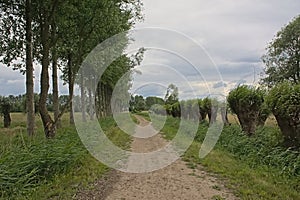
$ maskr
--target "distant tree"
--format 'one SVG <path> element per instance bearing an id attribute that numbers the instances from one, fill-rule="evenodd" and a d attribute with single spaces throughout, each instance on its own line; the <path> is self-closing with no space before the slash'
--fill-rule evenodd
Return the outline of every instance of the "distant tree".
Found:
<path id="1" fill-rule="evenodd" d="M 3 116 L 4 128 L 6 128 L 10 127 L 11 121 L 10 113 L 11 109 L 11 101 L 10 103 L 9 98 L 5 97 L 0 97 L 0 105 L 1 115 Z"/>
<path id="2" fill-rule="evenodd" d="M 230 92 L 227 99 L 230 109 L 236 114 L 238 118 L 243 131 L 248 135 L 250 136 L 254 134 L 256 130 L 257 121 L 261 107 L 264 101 L 263 92 L 262 93 L 260 89 L 257 89 L 253 87 L 245 85 L 241 86 L 239 86 L 235 89 Z"/>
<path id="3" fill-rule="evenodd" d="M 179 98 L 178 86 L 177 88 L 174 84 L 170 84 L 167 89 L 166 96 L 165 94 L 165 99 L 164 99 L 166 104 L 170 104 L 171 105 L 177 102 L 178 102 Z"/>
<path id="4" fill-rule="evenodd" d="M 203 121 L 206 119 L 207 115 L 207 110 L 204 104 L 206 103 L 201 99 L 198 100 L 199 111 L 201 118 L 200 120 Z"/>
<path id="5" fill-rule="evenodd" d="M 135 96 L 131 96 L 131 99 L 129 105 L 130 103 L 130 108 L 129 110 L 133 112 L 139 112 L 145 110 L 146 110 L 146 105 L 144 97 L 141 95 L 137 95 Z"/>
<path id="6" fill-rule="evenodd" d="M 267 76 L 263 79 L 263 83 L 271 87 L 275 85 L 280 82 L 287 81 L 291 82 L 296 84 L 300 82 L 300 15 L 294 19 L 286 26 L 281 29 L 267 48 L 267 53 L 261 58 L 266 65 L 265 72 Z"/>
<path id="7" fill-rule="evenodd" d="M 155 104 L 151 106 L 151 110 L 148 111 L 151 112 L 152 112 L 159 115 L 165 115 L 166 113 L 166 111 L 163 105 L 157 104 Z"/>
<path id="8" fill-rule="evenodd" d="M 219 104 L 217 100 L 216 99 L 212 99 L 212 98 L 207 97 L 203 99 L 202 103 L 203 108 L 207 114 L 209 119 L 209 123 L 211 124 L 216 122 L 217 118 L 217 112 L 219 108 L 218 109 L 219 105 L 217 104 Z"/>
<path id="9" fill-rule="evenodd" d="M 164 105 L 165 103 L 163 99 L 159 97 L 155 97 L 149 96 L 151 97 L 147 97 L 145 100 L 147 110 L 148 109 L 152 108 L 150 107 L 156 104 L 160 105 Z"/>

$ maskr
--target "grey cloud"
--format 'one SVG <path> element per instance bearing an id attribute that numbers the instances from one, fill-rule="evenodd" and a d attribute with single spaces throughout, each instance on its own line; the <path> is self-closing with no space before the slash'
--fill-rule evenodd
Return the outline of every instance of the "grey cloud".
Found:
<path id="1" fill-rule="evenodd" d="M 19 71 L 15 71 L 10 68 L 0 64 L 0 95 L 5 95 L 3 96 L 12 95 L 25 94 L 25 75 L 22 75 Z M 39 80 L 40 72 L 40 67 L 35 65 L 35 69 L 34 74 L 35 78 L 34 79 L 34 92 L 38 94 L 40 90 L 39 85 L 40 78 Z M 60 80 L 59 85 L 60 94 L 68 94 L 68 88 L 65 84 L 64 86 L 62 80 L 61 82 Z M 49 91 L 51 94 L 52 90 L 52 84 L 50 79 L 50 86 Z M 49 75 L 51 72 L 50 70 Z"/>
<path id="2" fill-rule="evenodd" d="M 149 0 L 145 0 L 145 14 L 146 18 L 145 23 L 139 26 L 160 26 L 181 31 L 189 35 L 198 41 L 203 43 L 213 57 L 218 61 L 222 62 L 225 60 L 236 60 L 247 55 L 250 52 L 256 52 L 257 61 L 263 53 L 266 45 L 272 38 L 276 31 L 277 31 L 293 17 L 299 13 L 300 2 L 297 0 L 279 1 L 281 0 L 267 1 L 258 0 L 254 1 L 250 0 L 239 1 L 233 0 L 222 1 L 218 0 L 206 1 L 200 0 L 190 0 L 188 4 L 183 4 L 178 0 L 173 0 L 171 5 L 168 1 Z"/>
<path id="3" fill-rule="evenodd" d="M 215 84 L 214 83 L 213 88 L 217 89 L 215 88 L 226 87 L 227 87 L 227 84 L 224 82 L 219 82 Z"/>
<path id="4" fill-rule="evenodd" d="M 247 80 L 241 79 L 243 80 L 239 80 L 235 81 L 235 87 L 240 86 L 238 85 L 242 85 L 248 82 L 247 81 Z"/>
<path id="5" fill-rule="evenodd" d="M 228 87 L 233 87 L 238 82 L 249 83 L 258 78 L 257 74 L 262 72 L 263 66 L 260 60 L 261 56 L 265 53 L 265 48 L 277 32 L 294 17 L 299 14 L 300 0 L 245 0 L 241 1 L 233 0 L 190 0 L 185 3 L 181 0 L 166 1 L 156 0 L 143 0 L 145 7 L 144 11 L 145 17 L 144 22 L 137 24 L 137 28 L 148 27 L 160 27 L 182 32 L 205 48 L 199 52 L 199 50 L 195 51 L 194 47 L 178 38 L 171 36 L 167 39 L 159 34 L 155 35 L 142 35 L 140 39 L 147 40 L 149 45 L 154 37 L 157 45 L 164 46 L 168 49 L 175 49 L 188 55 L 186 60 L 199 60 L 196 65 L 200 66 L 200 70 L 203 76 L 198 76 L 188 62 L 173 55 L 167 55 L 167 52 L 158 52 L 150 54 L 146 54 L 144 64 L 154 63 L 170 66 L 191 81 L 200 83 L 204 83 L 204 80 L 215 83 L 222 82 L 222 78 Z M 180 77 L 175 75 L 167 70 L 153 67 L 155 68 L 145 68 L 143 72 L 146 76 L 135 77 L 135 81 L 136 85 L 140 85 L 146 82 L 156 81 L 160 81 L 167 85 L 167 84 L 176 82 L 181 85 Z M 25 88 L 24 84 L 8 84 L 8 80 L 24 80 L 24 76 L 7 68 L 0 66 L 1 71 L 0 76 L 0 90 L 1 94 L 5 94 L 9 92 L 16 94 L 25 92 Z M 207 58 L 205 50 L 209 53 L 212 59 L 216 64 L 222 77 L 220 77 L 217 71 Z M 36 86 L 35 91 L 38 93 L 39 73 L 37 68 L 36 75 Z M 67 94 L 67 88 L 60 85 L 60 91 Z M 186 87 L 182 86 L 186 92 L 190 90 Z M 156 91 L 147 91 L 150 93 Z"/>

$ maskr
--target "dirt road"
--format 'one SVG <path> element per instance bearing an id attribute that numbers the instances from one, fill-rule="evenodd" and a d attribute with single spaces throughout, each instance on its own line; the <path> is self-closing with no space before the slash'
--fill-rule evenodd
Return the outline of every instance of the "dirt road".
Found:
<path id="1" fill-rule="evenodd" d="M 221 199 L 221 197 L 228 200 L 237 199 L 230 191 L 225 188 L 221 181 L 203 170 L 199 167 L 198 169 L 191 169 L 186 166 L 186 163 L 181 160 L 178 160 L 167 167 L 153 172 L 140 174 L 122 173 L 124 172 L 113 171 L 104 178 L 95 183 L 94 190 L 80 193 L 77 199 L 94 199 L 117 200 L 180 200 L 202 200 Z M 167 144 L 167 141 L 162 138 L 160 134 L 146 139 L 138 138 L 133 139 L 132 148 L 132 152 L 152 152 L 162 147 Z M 149 122 L 139 116 L 137 116 L 141 126 L 147 126 Z M 143 130 L 144 134 L 148 131 L 147 130 Z"/>

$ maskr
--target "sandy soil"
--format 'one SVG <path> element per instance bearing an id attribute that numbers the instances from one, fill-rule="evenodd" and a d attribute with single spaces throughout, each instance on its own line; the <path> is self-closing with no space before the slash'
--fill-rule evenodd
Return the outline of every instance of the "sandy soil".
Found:
<path id="1" fill-rule="evenodd" d="M 135 174 L 112 171 L 93 185 L 93 189 L 89 191 L 81 191 L 76 197 L 76 199 L 129 200 L 178 200 L 205 200 L 218 199 L 215 197 L 221 197 L 228 200 L 238 199 L 229 190 L 225 188 L 221 181 L 210 174 L 201 169 L 201 165 L 196 169 L 191 169 L 186 166 L 186 163 L 181 160 L 178 160 L 167 167 L 153 172 L 140 174 Z M 132 152 L 152 152 L 162 147 L 168 143 L 158 134 L 147 139 L 135 138 L 132 144 Z M 144 118 L 137 116 L 141 126 L 147 126 L 148 122 Z"/>

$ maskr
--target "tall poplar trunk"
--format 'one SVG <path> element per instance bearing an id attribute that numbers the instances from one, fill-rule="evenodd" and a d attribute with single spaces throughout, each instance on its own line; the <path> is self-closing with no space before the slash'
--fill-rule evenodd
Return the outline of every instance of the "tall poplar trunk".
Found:
<path id="1" fill-rule="evenodd" d="M 57 56 L 56 47 L 54 46 L 52 53 L 52 78 L 53 96 L 53 102 L 54 118 L 56 122 L 55 126 L 57 127 L 55 128 L 60 128 L 61 126 L 61 121 L 59 117 L 60 112 L 59 107 L 59 96 L 58 85 L 58 81 Z"/>
<path id="2" fill-rule="evenodd" d="M 31 0 L 26 0 L 26 52 L 26 103 L 27 123 L 27 132 L 29 136 L 30 136 L 34 135 L 35 117 L 34 94 L 34 89 L 33 74 L 34 68 L 33 70 L 32 51 L 32 26 L 31 5 Z"/>
<path id="3" fill-rule="evenodd" d="M 54 124 L 56 128 L 60 128 L 61 126 L 61 121 L 59 115 L 60 115 L 59 104 L 59 99 L 58 80 L 58 63 L 57 61 L 58 59 L 56 47 L 57 40 L 56 29 L 57 29 L 56 25 L 54 21 L 52 21 L 51 26 L 51 32 L 52 50 L 51 55 L 52 53 L 52 83 L 53 101 L 54 120 Z"/>
<path id="4" fill-rule="evenodd" d="M 53 138 L 55 135 L 56 131 L 53 120 L 49 114 L 48 110 L 46 105 L 47 101 L 49 86 L 49 76 L 48 72 L 49 64 L 50 40 L 49 33 L 49 25 L 50 27 L 48 16 L 46 11 L 45 10 L 42 14 L 41 31 L 42 53 L 42 63 L 41 78 L 40 82 L 41 86 L 40 98 L 39 103 L 39 110 L 43 124 L 44 128 L 44 131 L 47 138 Z"/>
<path id="5" fill-rule="evenodd" d="M 91 86 L 89 89 L 88 87 L 88 91 L 89 103 L 89 112 L 90 120 L 94 120 L 94 109 L 92 101 L 93 101 L 92 98 L 93 98 Z"/>
<path id="6" fill-rule="evenodd" d="M 82 117 L 82 121 L 84 122 L 88 121 L 86 119 L 86 108 L 85 99 L 84 84 L 84 77 L 83 70 L 81 70 L 80 77 L 80 82 L 81 88 L 80 86 L 81 92 L 81 107 Z"/>
<path id="7" fill-rule="evenodd" d="M 73 68 L 72 64 L 73 66 L 72 60 L 72 56 L 70 53 L 68 56 L 68 76 L 69 92 L 69 108 L 70 106 L 69 120 L 70 124 L 75 124 L 74 119 L 73 102 L 74 85 L 73 71 L 72 66 Z"/>

